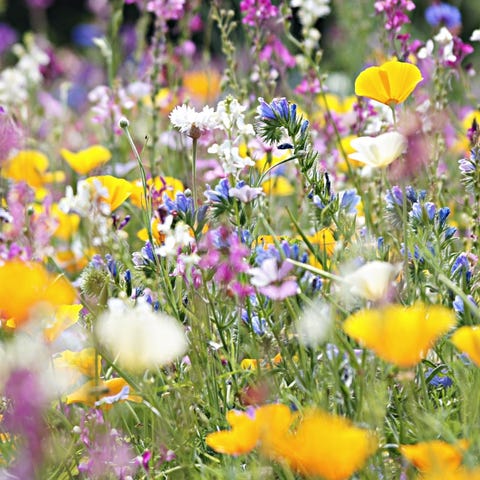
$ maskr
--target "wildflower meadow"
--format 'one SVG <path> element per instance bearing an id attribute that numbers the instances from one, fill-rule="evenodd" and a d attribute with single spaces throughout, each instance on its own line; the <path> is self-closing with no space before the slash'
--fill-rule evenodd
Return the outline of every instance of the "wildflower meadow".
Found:
<path id="1" fill-rule="evenodd" d="M 146 479 L 374 479 L 480 480 L 480 164 L 480 2 L 475 0 L 167 0 L 0 1 L 0 234 L 0 480 Z"/>

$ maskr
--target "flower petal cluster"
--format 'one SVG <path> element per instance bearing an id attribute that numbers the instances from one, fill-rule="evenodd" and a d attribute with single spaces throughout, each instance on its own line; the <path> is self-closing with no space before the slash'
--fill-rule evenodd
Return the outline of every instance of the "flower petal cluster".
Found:
<path id="1" fill-rule="evenodd" d="M 215 110 L 209 106 L 205 106 L 199 113 L 193 108 L 183 103 L 183 105 L 175 107 L 169 116 L 172 125 L 181 132 L 193 138 L 198 138 L 207 131 L 217 128 L 218 124 L 217 116 Z"/>
<path id="2" fill-rule="evenodd" d="M 419 69 L 414 65 L 409 63 L 394 60 L 383 63 L 381 66 L 375 66 L 367 68 L 360 73 L 355 82 L 355 91 L 356 95 L 370 98 L 386 105 L 391 106 L 404 102 L 423 78 Z"/>
<path id="3" fill-rule="evenodd" d="M 343 325 L 343 329 L 348 335 L 374 351 L 379 357 L 386 361 L 405 368 L 413 367 L 422 360 L 438 338 L 456 325 L 455 313 L 443 306 L 427 306 L 421 303 L 417 303 L 412 306 L 392 305 L 374 310 L 361 310 L 348 317 Z"/>

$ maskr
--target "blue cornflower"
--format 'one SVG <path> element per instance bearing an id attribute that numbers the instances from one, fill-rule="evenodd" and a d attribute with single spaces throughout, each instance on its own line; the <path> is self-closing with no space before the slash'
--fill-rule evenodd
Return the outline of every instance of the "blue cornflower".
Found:
<path id="1" fill-rule="evenodd" d="M 425 18 L 427 22 L 432 26 L 436 27 L 444 25 L 449 29 L 457 28 L 461 26 L 462 20 L 461 14 L 459 9 L 451 4 L 443 3 L 434 4 L 428 7 L 425 11 Z"/>

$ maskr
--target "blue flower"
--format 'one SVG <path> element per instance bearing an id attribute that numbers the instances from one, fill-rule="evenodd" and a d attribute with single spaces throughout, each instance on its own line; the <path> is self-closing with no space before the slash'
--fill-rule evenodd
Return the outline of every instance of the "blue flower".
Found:
<path id="1" fill-rule="evenodd" d="M 470 270 L 470 263 L 466 253 L 463 252 L 458 255 L 451 268 L 451 273 L 452 277 L 455 276 L 462 276 L 465 274 L 467 282 L 470 280 L 472 273 Z"/>
<path id="2" fill-rule="evenodd" d="M 361 199 L 354 188 L 340 193 L 340 209 L 345 210 L 347 214 L 352 214 L 356 213 L 356 207 Z"/>
<path id="3" fill-rule="evenodd" d="M 221 202 L 229 199 L 229 191 L 231 187 L 228 179 L 224 177 L 218 184 L 213 191 L 207 184 L 208 189 L 204 193 L 204 194 L 210 202 L 215 203 Z"/>
<path id="4" fill-rule="evenodd" d="M 444 25 L 449 29 L 456 28 L 461 26 L 462 20 L 460 10 L 456 7 L 452 5 L 445 3 L 439 3 L 429 6 L 425 11 L 425 18 L 427 22 L 432 26 L 436 27 Z"/>
<path id="5" fill-rule="evenodd" d="M 443 369 L 435 375 L 428 382 L 432 387 L 436 387 L 445 388 L 449 387 L 453 384 L 453 380 L 447 375 L 447 369 Z M 427 379 L 428 379 L 433 371 L 433 369 L 428 369 L 425 374 Z"/>

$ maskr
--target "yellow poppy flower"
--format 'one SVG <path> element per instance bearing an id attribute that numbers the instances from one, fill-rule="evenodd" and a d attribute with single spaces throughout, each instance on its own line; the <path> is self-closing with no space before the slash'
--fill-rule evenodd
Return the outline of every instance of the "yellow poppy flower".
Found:
<path id="1" fill-rule="evenodd" d="M 57 220 L 58 224 L 53 236 L 65 241 L 69 241 L 78 230 L 80 222 L 80 216 L 74 213 L 66 213 L 61 210 L 57 203 L 52 206 L 52 215 L 55 220 Z"/>
<path id="2" fill-rule="evenodd" d="M 323 228 L 312 235 L 307 237 L 308 241 L 313 245 L 317 245 L 322 251 L 324 250 L 329 255 L 333 255 L 336 243 L 333 231 L 328 228 Z"/>
<path id="3" fill-rule="evenodd" d="M 440 440 L 422 442 L 412 445 L 404 445 L 400 446 L 400 451 L 404 457 L 418 469 L 424 472 L 453 470 L 459 467 L 462 461 L 464 452 L 469 447 L 469 442 L 464 439 L 454 444 L 450 444 Z"/>
<path id="4" fill-rule="evenodd" d="M 147 185 L 151 187 L 153 185 L 156 191 L 162 191 L 172 200 L 174 200 L 177 192 L 184 192 L 184 186 L 182 182 L 176 178 L 167 176 L 163 177 L 158 176 L 153 179 L 147 179 Z M 143 208 L 144 200 L 143 186 L 140 178 L 131 182 L 132 188 L 132 193 L 130 197 L 131 203 L 139 208 Z"/>
<path id="5" fill-rule="evenodd" d="M 96 176 L 87 178 L 86 180 L 89 184 L 94 185 L 96 181 L 100 182 L 101 186 L 105 188 L 108 192 L 108 196 L 101 199 L 109 204 L 112 212 L 118 208 L 124 202 L 129 198 L 132 193 L 133 187 L 132 189 L 131 183 L 123 179 L 108 175 L 104 175 L 102 176 Z"/>
<path id="6" fill-rule="evenodd" d="M 417 480 L 480 480 L 480 468 L 469 469 L 462 467 L 457 468 L 459 469 L 451 470 L 436 470 L 432 472 L 423 473 Z"/>
<path id="7" fill-rule="evenodd" d="M 413 367 L 422 360 L 438 338 L 455 326 L 456 322 L 454 312 L 442 306 L 428 306 L 418 303 L 410 307 L 406 307 L 399 305 L 392 305 L 376 310 L 362 310 L 350 316 L 343 325 L 343 329 L 348 335 L 374 351 L 379 357 L 400 367 Z"/>
<path id="8" fill-rule="evenodd" d="M 404 102 L 423 78 L 419 69 L 414 65 L 409 63 L 392 60 L 384 63 L 380 66 L 369 67 L 360 73 L 355 82 L 355 95 L 367 97 L 392 107 L 400 103 Z"/>
<path id="9" fill-rule="evenodd" d="M 88 406 L 94 406 L 96 402 L 100 401 L 108 397 L 113 397 L 120 394 L 125 387 L 129 386 L 127 382 L 122 378 L 114 378 L 106 381 L 100 380 L 96 386 L 94 379 L 86 383 L 66 397 L 65 404 L 82 403 Z M 124 398 L 119 399 L 118 401 L 126 400 L 138 403 L 142 401 L 141 397 L 134 394 L 133 390 L 130 388 L 128 395 Z"/>
<path id="10" fill-rule="evenodd" d="M 263 182 L 261 186 L 263 189 L 266 195 L 289 196 L 293 194 L 295 190 L 291 183 L 283 176 L 275 176 L 270 178 Z"/>
<path id="11" fill-rule="evenodd" d="M 47 342 L 52 342 L 65 330 L 74 324 L 78 321 L 79 314 L 83 307 L 82 305 L 78 304 L 74 305 L 60 305 L 56 310 L 52 321 L 44 330 L 44 337 Z"/>
<path id="12" fill-rule="evenodd" d="M 13 319 L 17 327 L 28 321 L 35 306 L 46 303 L 51 306 L 70 304 L 75 300 L 76 292 L 70 283 L 62 276 L 55 275 L 47 271 L 41 263 L 29 262 L 22 262 L 18 260 L 11 260 L 0 266 L 0 309 L 1 317 L 5 319 Z M 20 289 L 17 281 L 22 283 Z"/>
<path id="13" fill-rule="evenodd" d="M 329 110 L 338 114 L 343 114 L 351 112 L 353 108 L 353 106 L 357 100 L 355 96 L 350 96 L 343 98 L 335 94 L 331 93 L 327 93 L 324 95 L 318 95 L 316 99 L 317 104 L 324 110 L 328 107 Z"/>
<path id="14" fill-rule="evenodd" d="M 452 343 L 460 350 L 466 353 L 472 361 L 480 368 L 480 328 L 477 326 L 464 326 L 457 329 L 454 333 L 451 338 Z"/>
<path id="15" fill-rule="evenodd" d="M 203 71 L 199 70 L 186 72 L 183 76 L 182 80 L 184 89 L 186 90 L 186 94 L 198 100 L 202 104 L 206 104 L 210 103 L 218 97 L 220 93 L 221 75 L 215 70 L 209 68 L 208 71 Z"/>
<path id="16" fill-rule="evenodd" d="M 346 480 L 355 472 L 361 469 L 368 458 L 376 451 L 378 444 L 376 438 L 371 432 L 354 426 L 348 419 L 317 410 L 312 410 L 307 412 L 293 432 L 286 432 L 284 436 L 278 435 L 271 440 L 269 447 L 273 457 L 284 461 L 294 470 L 306 476 L 319 476 L 326 480 Z"/>
<path id="17" fill-rule="evenodd" d="M 96 252 L 93 248 L 91 248 L 84 252 L 83 256 L 78 256 L 78 253 L 71 250 L 56 250 L 55 255 L 55 260 L 58 265 L 64 270 L 69 273 L 75 273 L 81 271 L 88 264 L 90 260 Z"/>
<path id="18" fill-rule="evenodd" d="M 72 152 L 67 149 L 62 149 L 60 153 L 73 170 L 80 175 L 86 174 L 109 161 L 111 158 L 111 152 L 106 148 L 100 145 L 95 145 L 76 153 Z"/>
<path id="19" fill-rule="evenodd" d="M 57 179 L 56 172 L 47 172 L 49 164 L 48 158 L 41 152 L 33 150 L 23 150 L 18 152 L 15 156 L 9 159 L 2 167 L 2 175 L 7 178 L 16 181 L 24 181 L 31 187 L 35 189 L 42 187 L 45 183 L 49 183 L 53 181 L 62 180 L 62 171 Z"/>
<path id="20" fill-rule="evenodd" d="M 261 158 L 256 161 L 255 166 L 257 170 L 261 173 L 265 172 L 272 167 L 278 164 L 282 161 L 286 159 L 290 156 L 287 152 L 282 155 L 278 156 L 274 155 L 270 155 L 264 154 Z"/>

